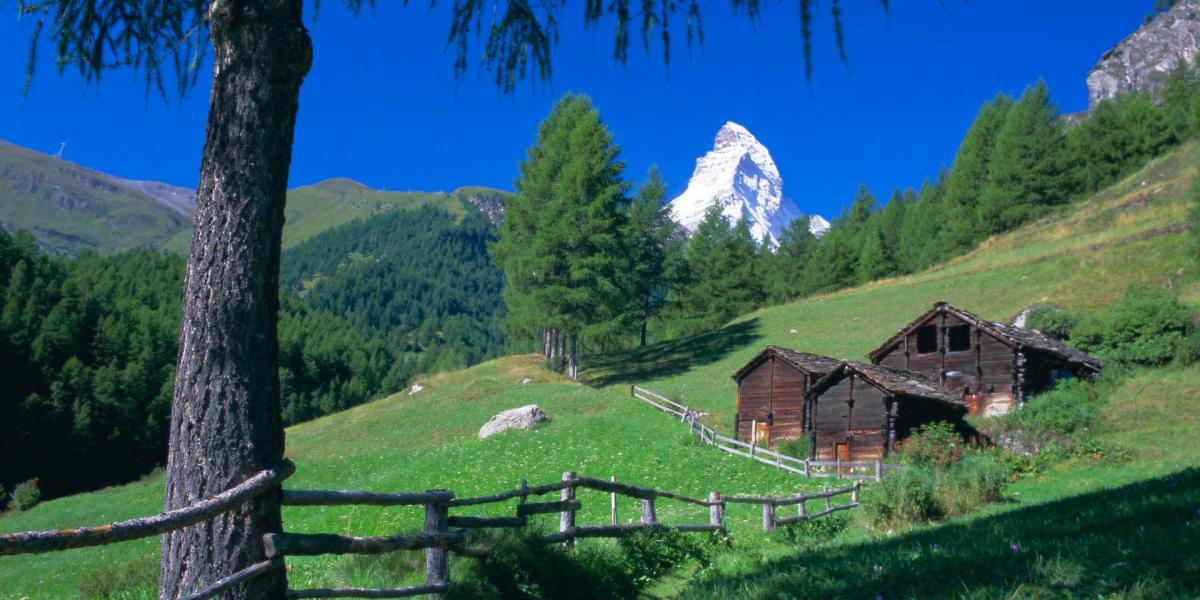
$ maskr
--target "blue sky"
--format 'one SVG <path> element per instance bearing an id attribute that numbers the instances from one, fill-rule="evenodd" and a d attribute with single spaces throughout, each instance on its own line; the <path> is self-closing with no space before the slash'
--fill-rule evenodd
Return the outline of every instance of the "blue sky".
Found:
<path id="1" fill-rule="evenodd" d="M 294 186 L 342 176 L 388 190 L 448 190 L 466 184 L 511 189 L 517 166 L 553 102 L 567 91 L 590 94 L 622 148 L 629 180 L 639 180 L 651 164 L 659 164 L 674 195 L 683 190 L 697 157 L 707 151 L 719 126 L 729 119 L 744 124 L 771 150 L 784 178 L 784 192 L 808 211 L 830 216 L 850 201 L 858 184 L 867 183 L 883 201 L 893 187 L 917 186 L 949 162 L 980 104 L 1000 92 L 1018 94 L 1028 84 L 1044 77 L 1064 113 L 1086 108 L 1085 75 L 1101 54 L 1138 26 L 1153 0 L 944 0 L 894 0 L 886 17 L 876 0 L 843 1 L 849 70 L 837 60 L 826 0 L 817 3 L 814 79 L 805 81 L 796 1 L 767 4 L 757 24 L 735 14 L 727 1 L 705 3 L 705 44 L 688 56 L 682 32 L 676 32 L 671 66 L 663 66 L 657 46 L 647 56 L 637 37 L 626 68 L 612 63 L 611 21 L 586 32 L 580 24 L 578 2 L 567 6 L 551 84 L 524 84 L 510 97 L 498 93 L 489 74 L 476 69 L 456 81 L 445 45 L 449 2 L 428 10 L 420 3 L 381 2 L 374 14 L 353 18 L 335 2 L 323 2 L 318 20 L 310 23 L 315 49 L 314 65 L 302 91 L 290 185 Z M 0 97 L 0 139 L 52 153 L 65 140 L 67 159 L 118 175 L 195 186 L 209 92 L 206 77 L 183 102 L 144 97 L 141 81 L 128 71 L 109 72 L 99 86 L 85 88 L 73 74 L 55 75 L 48 47 L 29 96 L 21 98 L 31 21 L 15 21 L 15 2 L 0 3 Z"/>

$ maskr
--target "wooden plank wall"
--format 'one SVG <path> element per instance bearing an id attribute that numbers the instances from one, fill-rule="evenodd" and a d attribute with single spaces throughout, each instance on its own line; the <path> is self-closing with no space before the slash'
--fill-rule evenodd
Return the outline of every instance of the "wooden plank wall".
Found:
<path id="1" fill-rule="evenodd" d="M 825 389 L 813 402 L 812 428 L 814 433 L 814 455 L 816 460 L 836 460 L 836 443 L 849 443 L 850 461 L 868 461 L 880 459 L 884 456 L 886 447 L 888 396 L 855 375 L 851 375 Z"/>

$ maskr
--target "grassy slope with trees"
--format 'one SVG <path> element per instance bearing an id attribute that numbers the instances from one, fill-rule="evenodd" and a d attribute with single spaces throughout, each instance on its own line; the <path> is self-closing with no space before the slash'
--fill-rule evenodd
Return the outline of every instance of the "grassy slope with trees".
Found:
<path id="1" fill-rule="evenodd" d="M 1168 286 L 1192 306 L 1200 301 L 1197 268 L 1186 252 L 1191 241 L 1178 225 L 1187 218 L 1196 147 L 1189 144 L 1093 197 L 986 242 L 980 250 L 923 273 L 881 281 L 752 313 L 713 333 L 652 345 L 586 368 L 581 376 L 602 388 L 580 387 L 541 369 L 536 358 L 508 358 L 426 380 L 426 393 L 393 397 L 289 429 L 289 454 L 300 466 L 289 486 L 407 490 L 448 487 L 464 495 L 510 487 L 519 479 L 554 480 L 566 469 L 696 494 L 712 490 L 771 493 L 821 484 L 794 480 L 770 468 L 688 444 L 677 423 L 628 398 L 626 382 L 644 383 L 712 413 L 711 423 L 724 431 L 731 425 L 733 386 L 728 375 L 767 342 L 856 358 L 937 299 L 951 300 L 990 318 L 1007 318 L 1034 301 L 1052 300 L 1083 313 L 1098 313 L 1115 303 L 1132 281 Z M 1128 450 L 1132 460 L 1114 463 L 1075 458 L 1013 485 L 1007 501 L 975 515 L 894 535 L 874 535 L 851 524 L 830 543 L 801 550 L 808 542 L 781 533 L 765 539 L 754 530 L 757 514 L 732 510 L 733 544 L 702 571 L 659 582 L 651 591 L 663 595 L 775 597 L 797 591 L 855 597 L 890 590 L 983 597 L 1107 590 L 1140 590 L 1149 595 L 1181 595 L 1179 586 L 1196 586 L 1194 557 L 1200 518 L 1193 515 L 1200 486 L 1192 468 L 1200 463 L 1186 444 L 1166 446 L 1160 440 L 1200 434 L 1200 416 L 1190 399 L 1200 393 L 1200 368 L 1164 368 L 1132 375 L 1110 398 L 1103 438 Z M 75 597 L 80 584 L 96 586 L 119 579 L 114 571 L 144 572 L 158 550 L 157 541 L 147 541 L 39 557 L 5 557 L 0 572 L 0 597 L 42 596 Z M 48 502 L 27 512 L 0 518 L 0 531 L 84 525 L 155 512 L 161 508 L 162 480 L 157 475 L 139 483 Z M 417 526 L 418 511 L 300 508 L 285 510 L 285 526 L 296 531 L 373 534 Z M 291 561 L 295 583 L 373 583 L 414 577 L 409 564 L 325 558 Z M 491 413 L 530 402 L 542 404 L 554 421 L 533 434 L 512 433 L 481 442 L 473 434 Z M 599 495 L 585 504 L 583 520 L 605 519 L 607 502 Z M 153 594 L 143 575 L 140 589 L 129 598 Z M 685 516 L 663 508 L 667 522 Z M 622 516 L 633 517 L 634 506 L 622 507 Z M 540 383 L 519 385 L 525 375 Z"/>

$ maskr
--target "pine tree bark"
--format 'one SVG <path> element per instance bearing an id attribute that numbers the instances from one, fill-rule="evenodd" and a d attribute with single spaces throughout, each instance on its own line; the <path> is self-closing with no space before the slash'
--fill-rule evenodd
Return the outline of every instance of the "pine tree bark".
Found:
<path id="1" fill-rule="evenodd" d="M 285 199 L 300 86 L 311 64 L 311 44 L 302 20 L 302 0 L 215 0 L 210 9 L 214 71 L 193 233 L 184 288 L 181 339 L 173 397 L 166 486 L 166 509 L 171 510 L 224 491 L 281 459 L 284 448 L 278 366 L 277 324 L 279 263 Z M 159 598 L 174 600 L 264 558 L 262 534 L 281 531 L 279 490 L 261 496 L 237 510 L 163 537 Z M 285 597 L 287 579 L 281 569 L 258 577 L 221 596 L 230 599 L 272 599 Z"/>

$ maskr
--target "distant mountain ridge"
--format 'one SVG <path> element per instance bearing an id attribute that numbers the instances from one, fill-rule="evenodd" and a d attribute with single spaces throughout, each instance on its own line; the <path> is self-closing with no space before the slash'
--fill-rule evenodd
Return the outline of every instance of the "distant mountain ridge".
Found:
<path id="1" fill-rule="evenodd" d="M 714 202 L 722 204 L 722 214 L 731 221 L 746 218 L 755 239 L 761 243 L 766 240 L 773 246 L 777 244 L 784 228 L 801 215 L 802 211 L 793 201 L 783 195 L 783 180 L 768 150 L 744 127 L 731 121 L 725 123 L 716 134 L 712 150 L 697 159 L 695 169 L 684 192 L 670 202 L 671 212 L 676 221 L 689 232 L 694 232 Z M 809 229 L 819 235 L 829 228 L 829 223 L 820 216 L 810 215 Z"/>
<path id="2" fill-rule="evenodd" d="M 28 229 L 47 252 L 58 254 L 78 254 L 86 250 L 108 253 L 139 246 L 157 246 L 189 228 L 194 207 L 194 192 L 160 183 L 122 179 L 52 156 L 0 141 L 0 225 L 10 231 Z"/>
<path id="3" fill-rule="evenodd" d="M 195 191 L 161 182 L 125 179 L 0 140 L 0 225 L 9 231 L 29 230 L 44 250 L 56 254 L 77 255 L 88 250 L 106 254 L 139 247 L 159 248 L 182 254 L 189 250 L 191 221 L 195 210 Z M 397 208 L 412 210 L 426 206 L 436 206 L 461 218 L 469 211 L 480 211 L 496 226 L 502 216 L 507 192 L 483 187 L 463 187 L 450 192 L 396 192 L 376 190 L 351 179 L 335 178 L 289 190 L 283 244 L 287 249 L 322 232 L 356 219 L 364 219 Z"/>

